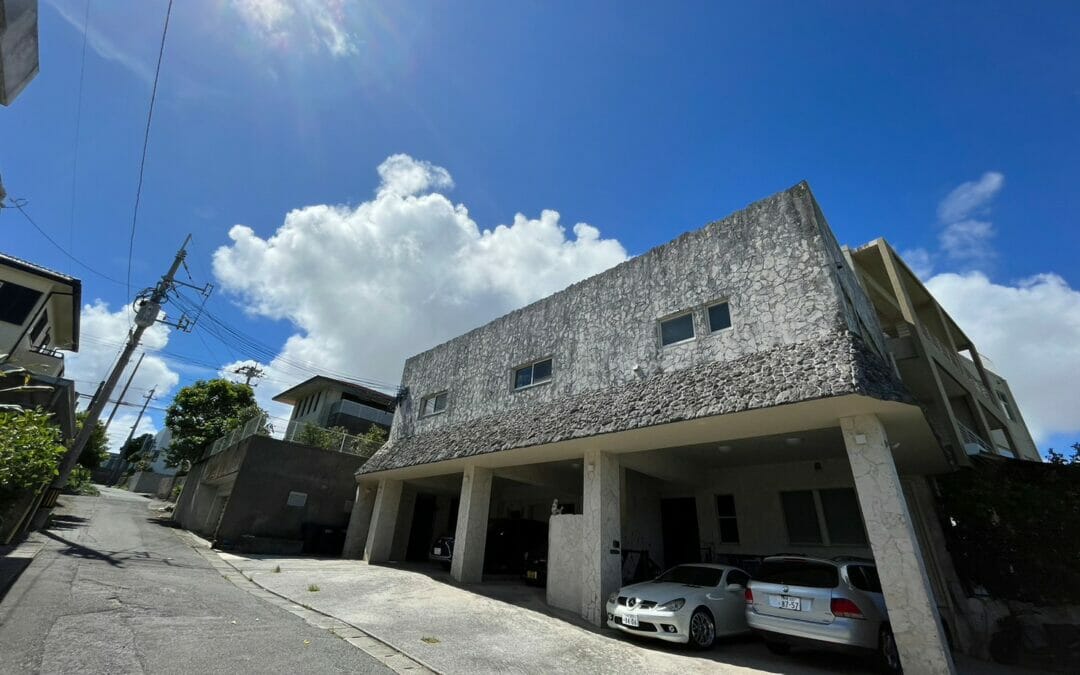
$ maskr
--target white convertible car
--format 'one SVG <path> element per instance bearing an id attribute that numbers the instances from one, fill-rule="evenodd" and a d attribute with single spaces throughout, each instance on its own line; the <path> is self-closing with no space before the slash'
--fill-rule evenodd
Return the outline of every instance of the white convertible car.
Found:
<path id="1" fill-rule="evenodd" d="M 717 636 L 747 633 L 744 592 L 750 576 L 740 569 L 716 564 L 686 564 L 671 568 L 654 580 L 624 587 L 610 596 L 606 605 L 608 626 L 632 634 L 678 643 L 689 643 L 694 647 L 704 649 L 710 647 Z"/>

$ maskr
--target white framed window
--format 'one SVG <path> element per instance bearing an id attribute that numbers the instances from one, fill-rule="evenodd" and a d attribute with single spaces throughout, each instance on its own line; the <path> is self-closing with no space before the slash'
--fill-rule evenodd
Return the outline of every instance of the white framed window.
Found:
<path id="1" fill-rule="evenodd" d="M 545 383 L 550 381 L 552 377 L 552 359 L 550 357 L 515 369 L 512 386 L 515 390 L 527 388 L 535 385 Z"/>
<path id="2" fill-rule="evenodd" d="M 789 491 L 780 492 L 780 496 L 789 543 L 867 547 L 867 539 L 856 494 L 854 488 L 831 488 L 829 489 Z"/>
<path id="3" fill-rule="evenodd" d="M 442 413 L 446 411 L 448 404 L 448 392 L 445 391 L 433 394 L 424 397 L 421 402 L 420 416 L 425 417 Z"/>
<path id="4" fill-rule="evenodd" d="M 695 335 L 693 312 L 689 311 L 680 315 L 659 321 L 659 325 L 661 346 L 667 346 L 684 342 L 694 339 Z"/>
<path id="5" fill-rule="evenodd" d="M 710 332 L 717 332 L 731 327 L 730 307 L 728 301 L 724 301 L 708 306 L 707 313 Z"/>
<path id="6" fill-rule="evenodd" d="M 1001 406 L 1007 418 L 1011 421 L 1015 421 L 1015 417 L 1006 394 L 999 390 L 995 390 Z"/>

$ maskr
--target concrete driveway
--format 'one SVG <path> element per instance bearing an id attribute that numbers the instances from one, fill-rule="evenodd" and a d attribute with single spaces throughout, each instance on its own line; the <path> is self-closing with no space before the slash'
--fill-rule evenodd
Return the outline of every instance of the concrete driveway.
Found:
<path id="1" fill-rule="evenodd" d="M 511 580 L 464 587 L 451 584 L 448 574 L 435 567 L 369 565 L 359 561 L 269 557 L 247 557 L 221 553 L 221 557 L 265 588 L 357 626 L 434 669 L 446 673 L 595 673 L 599 672 L 700 673 L 872 673 L 872 662 L 825 653 L 799 652 L 785 658 L 770 654 L 760 642 L 751 638 L 720 641 L 711 651 L 703 652 L 631 638 L 610 629 L 600 630 L 585 624 L 578 617 L 547 607 L 541 589 L 530 588 Z"/>

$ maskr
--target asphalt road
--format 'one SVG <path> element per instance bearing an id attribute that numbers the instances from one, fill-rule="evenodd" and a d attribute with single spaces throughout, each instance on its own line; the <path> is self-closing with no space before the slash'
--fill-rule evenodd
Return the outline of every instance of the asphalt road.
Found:
<path id="1" fill-rule="evenodd" d="M 392 673 L 385 666 L 345 641 L 251 595 L 224 579 L 197 553 L 181 541 L 148 510 L 148 499 L 122 491 L 105 489 L 100 497 L 62 497 L 52 528 L 44 533 L 48 543 L 0 602 L 0 673 Z"/>

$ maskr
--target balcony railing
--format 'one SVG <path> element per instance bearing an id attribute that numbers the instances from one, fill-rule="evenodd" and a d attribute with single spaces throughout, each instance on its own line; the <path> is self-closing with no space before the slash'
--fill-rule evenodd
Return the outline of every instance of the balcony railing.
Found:
<path id="1" fill-rule="evenodd" d="M 977 455 L 982 453 L 991 454 L 995 454 L 988 443 L 975 432 L 957 420 L 957 425 L 961 433 L 961 436 L 965 451 L 969 455 Z"/>
<path id="2" fill-rule="evenodd" d="M 343 433 L 334 429 L 328 429 L 306 422 L 291 421 L 285 426 L 284 441 L 355 455 L 367 458 L 373 455 L 378 448 L 370 445 L 362 437 Z M 204 452 L 203 457 L 208 458 L 225 450 L 252 436 L 258 435 L 271 436 L 275 430 L 267 415 L 259 415 L 210 444 Z"/>
<path id="3" fill-rule="evenodd" d="M 330 417 L 336 414 L 346 415 L 382 425 L 389 428 L 393 420 L 393 413 L 364 404 L 352 401 L 340 400 L 331 405 L 329 412 Z"/>
<path id="4" fill-rule="evenodd" d="M 919 331 L 925 343 L 928 343 L 958 370 L 973 388 L 988 400 L 994 400 L 979 376 L 977 368 L 973 362 L 948 348 L 938 340 L 939 339 L 920 324 Z"/>
<path id="5" fill-rule="evenodd" d="M 23 367 L 32 373 L 46 375 L 54 377 L 62 377 L 64 370 L 64 355 L 60 350 L 47 347 L 30 346 L 29 348 L 16 350 L 11 356 L 8 361 Z"/>

